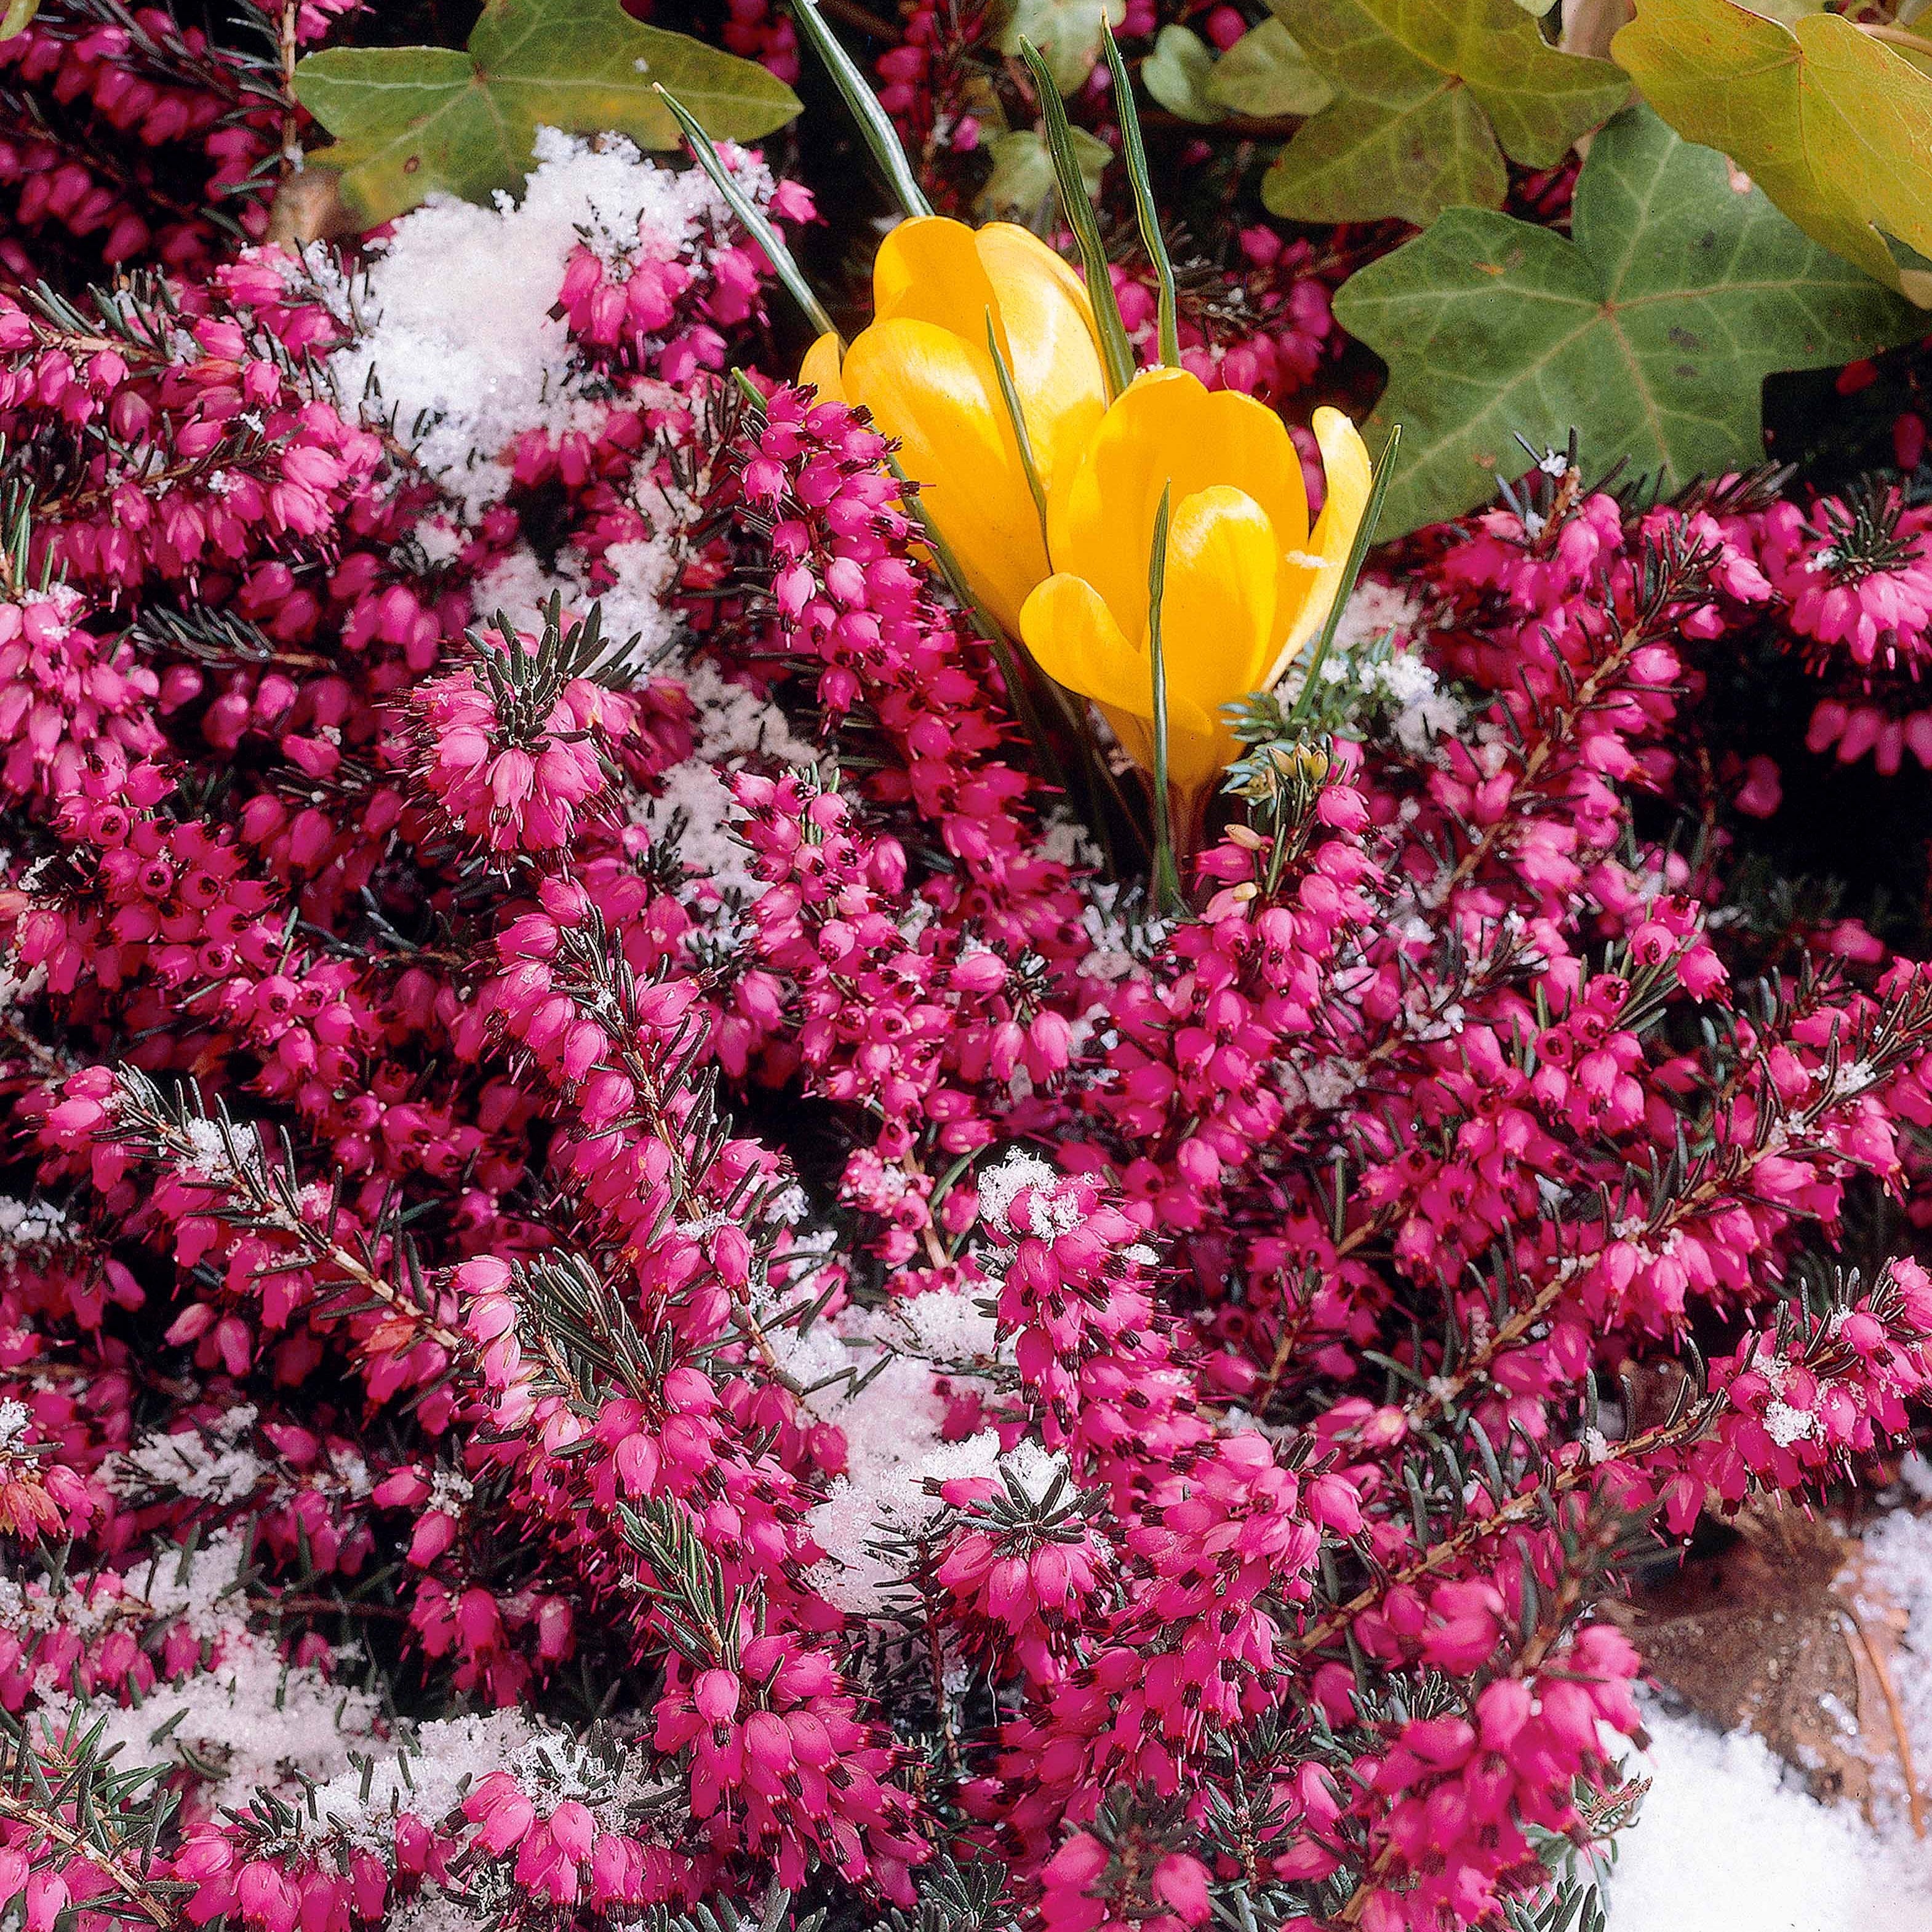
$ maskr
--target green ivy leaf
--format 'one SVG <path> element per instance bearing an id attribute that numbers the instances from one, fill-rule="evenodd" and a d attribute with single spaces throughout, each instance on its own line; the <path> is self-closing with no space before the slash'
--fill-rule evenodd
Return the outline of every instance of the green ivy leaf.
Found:
<path id="1" fill-rule="evenodd" d="M 1209 100 L 1226 109 L 1253 116 L 1316 115 L 1334 99 L 1335 87 L 1315 68 L 1281 20 L 1271 18 L 1250 30 L 1215 63 L 1206 88 Z"/>
<path id="2" fill-rule="evenodd" d="M 984 218 L 1008 218 L 1030 223 L 1056 192 L 1056 177 L 1046 140 L 1036 130 L 1022 130 L 1004 135 L 986 144 L 994 167 L 978 197 L 976 212 Z M 1082 128 L 1070 129 L 1072 149 L 1090 200 L 1098 198 L 1102 172 L 1115 156 L 1111 146 Z"/>
<path id="3" fill-rule="evenodd" d="M 1659 113 L 1684 136 L 1726 152 L 1808 236 L 1893 287 L 1905 286 L 1884 237 L 1892 236 L 1920 256 L 1932 256 L 1932 82 L 1910 61 L 1840 16 L 1817 14 L 1786 26 L 1726 0 L 1640 0 L 1636 20 L 1616 35 L 1612 51 Z"/>
<path id="4" fill-rule="evenodd" d="M 1508 186 L 1504 156 L 1532 166 L 1555 166 L 1581 134 L 1603 122 L 1629 98 L 1628 82 L 1611 63 L 1563 53 L 1545 44 L 1534 23 L 1510 0 L 1268 0 L 1313 67 L 1335 86 L 1338 98 L 1292 136 L 1263 181 L 1264 198 L 1272 212 L 1291 219 L 1334 221 L 1394 216 L 1422 225 L 1450 206 L 1500 207 Z"/>
<path id="5" fill-rule="evenodd" d="M 1184 119 L 1205 124 L 1224 118 L 1226 107 L 1210 98 L 1208 89 L 1216 66 L 1214 52 L 1202 38 L 1184 26 L 1171 23 L 1161 28 L 1154 50 L 1142 62 L 1139 75 L 1150 97 L 1160 105 Z"/>
<path id="6" fill-rule="evenodd" d="M 1022 38 L 1038 48 L 1062 94 L 1070 94 L 1085 82 L 1100 54 L 1100 24 L 1104 18 L 1118 28 L 1125 18 L 1126 0 L 1013 0 L 997 42 L 1001 52 L 1017 58 Z"/>
<path id="7" fill-rule="evenodd" d="M 1403 426 L 1402 460 L 1384 511 L 1384 536 L 1459 514 L 1489 498 L 1517 458 L 1514 436 L 1560 447 L 1574 425 L 1585 431 L 1593 466 L 1623 460 L 1670 487 L 1763 459 L 1760 388 L 1766 374 L 1838 364 L 1922 333 L 1923 316 L 1803 235 L 1756 188 L 1739 183 L 1720 153 L 1683 142 L 1647 107 L 1633 106 L 1595 136 L 1575 191 L 1574 238 L 1486 210 L 1453 208 L 1420 236 L 1357 272 L 1336 296 L 1336 319 L 1390 364 L 1390 380 L 1375 416 Z"/>
<path id="8" fill-rule="evenodd" d="M 616 0 L 488 0 L 465 51 L 430 47 L 324 50 L 298 62 L 292 78 L 296 98 L 336 139 L 310 161 L 338 172 L 343 199 L 364 225 L 374 225 L 416 206 L 436 190 L 480 202 L 494 190 L 518 188 L 529 171 L 536 128 L 548 124 L 574 134 L 622 133 L 644 148 L 675 148 L 680 136 L 655 87 L 676 94 L 714 137 L 751 141 L 784 124 L 800 111 L 796 97 L 762 66 L 629 19 Z"/>

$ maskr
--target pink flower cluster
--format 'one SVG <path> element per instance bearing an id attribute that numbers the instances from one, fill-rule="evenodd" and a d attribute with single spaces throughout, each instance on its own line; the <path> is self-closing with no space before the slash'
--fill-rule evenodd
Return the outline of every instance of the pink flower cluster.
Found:
<path id="1" fill-rule="evenodd" d="M 973 632 L 936 580 L 886 443 L 862 415 L 764 380 L 754 404 L 718 373 L 752 350 L 767 269 L 718 211 L 608 250 L 562 237 L 548 364 L 522 417 L 458 395 L 412 424 L 335 380 L 356 352 L 386 378 L 416 375 L 320 257 L 150 246 L 174 275 L 98 298 L 0 298 L 0 434 L 32 458 L 37 500 L 0 561 L 0 1090 L 17 1151 L 0 1206 L 0 1680 L 38 1774 L 0 1781 L 0 1904 L 32 1932 L 133 1923 L 345 1932 L 407 1914 L 524 1928 L 824 1904 L 845 1922 L 1187 1928 L 1210 1922 L 1466 1932 L 1552 1899 L 1544 1834 L 1589 1848 L 1610 1828 L 1640 1659 L 1588 1612 L 1637 1510 L 1667 1542 L 1748 1498 L 1865 1479 L 1910 1432 L 1932 1368 L 1932 1288 L 1913 1250 L 1932 1221 L 1932 970 L 1849 919 L 1756 915 L 1742 856 L 1778 775 L 1730 758 L 1709 695 L 1774 634 L 1836 676 L 1909 676 L 1926 620 L 1919 512 L 1850 499 L 1807 510 L 1724 486 L 1634 512 L 1553 458 L 1501 508 L 1385 553 L 1299 718 L 1262 703 L 1178 911 L 1142 897 L 1130 815 L 1050 780 L 1022 721 L 1076 774 L 1083 746 L 1020 662 Z M 1310 259 L 1249 239 L 1243 340 L 1200 336 L 1219 380 L 1273 394 L 1306 381 L 1333 340 Z M 913 112 L 946 53 L 934 11 L 910 18 L 894 112 Z M 1828 1266 L 1844 1232 L 1891 1203 L 1886 1268 L 1862 1282 Z M 106 53 L 35 38 L 38 84 L 106 88 Z M 768 15 L 739 10 L 736 43 L 784 59 Z M 389 245 L 454 247 L 432 209 Z M 1606 1390 L 1662 1387 L 1656 1414 Z"/>

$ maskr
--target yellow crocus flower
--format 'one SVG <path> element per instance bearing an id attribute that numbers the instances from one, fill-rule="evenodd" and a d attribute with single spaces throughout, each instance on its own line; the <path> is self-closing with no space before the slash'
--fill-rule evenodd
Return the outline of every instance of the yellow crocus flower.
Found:
<path id="1" fill-rule="evenodd" d="M 1168 492 L 1170 518 L 1162 611 L 1162 658 L 1166 676 L 1169 783 L 1192 815 L 1239 749 L 1219 707 L 1272 686 L 1325 620 L 1370 496 L 1372 466 L 1361 436 L 1342 412 L 1318 409 L 1312 424 L 1326 469 L 1326 500 L 1311 536 L 1300 460 L 1281 418 L 1258 400 L 1234 392 L 1210 392 L 1190 372 L 1165 368 L 1142 372 L 1111 405 L 1077 463 L 1057 470 L 1048 509 L 1052 574 L 1030 593 L 1020 613 L 1019 633 L 1034 659 L 1059 683 L 1096 703 L 1135 762 L 1152 771 L 1154 700 L 1148 631 L 1150 562 L 1159 503 Z"/>
<path id="2" fill-rule="evenodd" d="M 800 376 L 825 397 L 866 406 L 880 430 L 899 441 L 901 464 L 975 596 L 1008 634 L 1017 634 L 1022 604 L 1049 572 L 1045 531 L 988 340 L 988 317 L 1018 402 L 1040 486 L 1048 496 L 1074 462 L 1106 409 L 1107 394 L 1087 291 L 1073 268 L 1027 230 L 1004 223 L 974 229 L 943 217 L 908 219 L 889 232 L 878 251 L 874 271 L 874 318 L 840 357 L 836 336 L 822 336 L 806 356 Z"/>

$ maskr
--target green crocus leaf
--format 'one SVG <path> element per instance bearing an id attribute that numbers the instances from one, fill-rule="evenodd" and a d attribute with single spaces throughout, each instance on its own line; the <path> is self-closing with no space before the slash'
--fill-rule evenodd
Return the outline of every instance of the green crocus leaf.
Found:
<path id="1" fill-rule="evenodd" d="M 0 9 L 0 42 L 10 40 L 24 32 L 38 14 L 39 0 L 7 0 L 3 9 Z"/>
<path id="2" fill-rule="evenodd" d="M 1329 105 L 1335 96 L 1335 88 L 1312 64 L 1281 20 L 1270 18 L 1251 29 L 1214 64 L 1205 90 L 1210 101 L 1225 109 L 1253 116 L 1313 116 Z"/>
<path id="3" fill-rule="evenodd" d="M 1640 0 L 1636 19 L 1616 34 L 1611 50 L 1658 112 L 1688 140 L 1707 143 L 1730 155 L 1806 234 L 1892 286 L 1918 293 L 1918 285 L 1902 276 L 1888 236 L 1921 257 L 1932 256 L 1932 80 L 1907 57 L 1838 15 L 1814 14 L 1788 25 L 1725 0 Z"/>
<path id="4" fill-rule="evenodd" d="M 1327 222 L 1394 216 L 1422 226 L 1448 206 L 1500 207 L 1507 188 L 1504 156 L 1530 166 L 1554 166 L 1582 134 L 1602 123 L 1629 98 L 1629 82 L 1611 63 L 1561 52 L 1545 44 L 1534 22 L 1510 0 L 1268 0 L 1312 67 L 1334 86 L 1336 99 L 1291 138 L 1263 181 L 1264 198 L 1273 213 L 1290 218 Z"/>
<path id="5" fill-rule="evenodd" d="M 621 133 L 645 148 L 673 148 L 681 137 L 656 87 L 675 94 L 715 138 L 752 141 L 784 124 L 800 111 L 796 97 L 762 66 L 630 19 L 616 0 L 488 0 L 465 51 L 429 47 L 328 50 L 304 57 L 294 69 L 296 97 L 336 139 L 310 157 L 312 164 L 337 171 L 344 202 L 365 226 L 404 213 L 438 190 L 475 202 L 520 184 L 530 170 L 536 129 L 548 124 L 574 134 Z"/>
<path id="6" fill-rule="evenodd" d="M 1924 317 L 1802 232 L 1714 151 L 1684 142 L 1646 107 L 1622 113 L 1594 139 L 1575 191 L 1573 239 L 1492 212 L 1456 208 L 1439 218 L 1425 233 L 1356 273 L 1336 296 L 1336 319 L 1389 364 L 1390 378 L 1375 417 L 1404 427 L 1402 462 L 1384 513 L 1385 536 L 1460 514 L 1485 501 L 1522 460 L 1514 437 L 1560 448 L 1574 425 L 1584 430 L 1593 467 L 1622 460 L 1670 488 L 1763 459 L 1760 389 L 1768 373 L 1840 364 L 1922 333 Z"/>

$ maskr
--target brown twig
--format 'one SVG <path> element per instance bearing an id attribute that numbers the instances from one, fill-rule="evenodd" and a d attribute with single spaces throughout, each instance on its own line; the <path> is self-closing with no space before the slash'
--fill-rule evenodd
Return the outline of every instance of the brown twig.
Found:
<path id="1" fill-rule="evenodd" d="M 1308 117 L 1289 115 L 1251 116 L 1232 113 L 1217 122 L 1198 122 L 1159 108 L 1142 108 L 1138 114 L 1142 125 L 1184 133 L 1211 141 L 1285 140 L 1300 129 Z"/>
<path id="2" fill-rule="evenodd" d="M 148 1921 L 165 1932 L 176 1924 L 177 1915 L 137 1876 L 124 1870 L 116 1858 L 85 1835 L 0 1786 L 0 1819 L 22 1822 L 30 1834 L 28 1844 L 43 1837 L 106 1876 Z"/>
<path id="3" fill-rule="evenodd" d="M 1469 1519 L 1456 1532 L 1429 1549 L 1416 1561 L 1369 1584 L 1291 1640 L 1291 1649 L 1304 1653 L 1320 1648 L 1342 1635 L 1360 1615 L 1372 1608 L 1391 1591 L 1434 1574 L 1474 1548 L 1489 1536 L 1532 1520 L 1548 1498 L 1569 1494 L 1592 1479 L 1600 1465 L 1581 1458 L 1556 1472 L 1546 1484 L 1514 1496 L 1487 1517 Z M 1693 1403 L 1681 1416 L 1614 1447 L 1613 1460 L 1636 1459 L 1690 1441 L 1702 1432 L 1724 1402 L 1716 1397 Z"/>
<path id="4" fill-rule="evenodd" d="M 1922 1840 L 1928 1834 L 1923 1799 L 1917 1778 L 1910 1732 L 1891 1674 L 1876 1646 L 1873 1644 L 1856 1611 L 1847 1605 L 1840 1605 L 1840 1610 L 1876 1680 L 1886 1706 L 1898 1750 L 1906 1795 L 1908 1813 L 1914 1836 Z"/>
<path id="5" fill-rule="evenodd" d="M 817 0 L 823 11 L 848 26 L 874 38 L 896 41 L 902 37 L 902 25 L 872 10 L 855 0 Z"/>
<path id="6" fill-rule="evenodd" d="M 1932 40 L 1906 29 L 1885 24 L 1855 22 L 1862 32 L 1873 38 L 1922 54 L 1932 56 Z"/>

